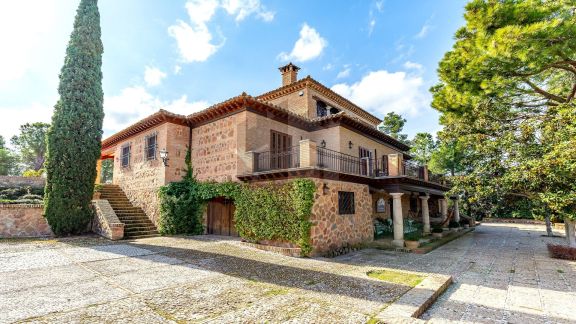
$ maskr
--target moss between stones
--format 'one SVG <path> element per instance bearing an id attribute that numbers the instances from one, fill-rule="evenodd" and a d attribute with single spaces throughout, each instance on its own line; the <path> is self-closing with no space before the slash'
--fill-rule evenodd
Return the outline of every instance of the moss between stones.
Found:
<path id="1" fill-rule="evenodd" d="M 424 280 L 423 276 L 407 273 L 389 270 L 374 270 L 366 272 L 369 277 L 384 281 L 393 283 L 407 286 L 414 287 Z"/>

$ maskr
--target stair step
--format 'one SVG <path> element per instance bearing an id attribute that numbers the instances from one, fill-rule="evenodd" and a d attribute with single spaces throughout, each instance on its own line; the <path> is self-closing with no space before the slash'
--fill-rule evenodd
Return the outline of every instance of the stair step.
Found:
<path id="1" fill-rule="evenodd" d="M 144 238 L 157 237 L 160 235 L 158 234 L 141 234 L 143 235 L 126 236 L 125 239 L 137 239 Z"/>

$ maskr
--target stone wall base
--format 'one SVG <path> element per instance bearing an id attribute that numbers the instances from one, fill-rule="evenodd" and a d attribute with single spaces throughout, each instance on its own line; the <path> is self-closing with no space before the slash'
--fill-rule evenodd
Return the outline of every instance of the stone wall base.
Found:
<path id="1" fill-rule="evenodd" d="M 91 228 L 93 232 L 111 240 L 121 240 L 124 236 L 124 225 L 118 218 L 111 206 L 107 200 L 93 200 L 92 204 L 95 214 L 92 224 Z"/>
<path id="2" fill-rule="evenodd" d="M 262 250 L 267 251 L 273 252 L 288 256 L 295 257 L 300 257 L 301 255 L 301 249 L 299 248 L 280 247 L 276 246 L 260 244 L 247 242 L 242 242 L 242 244 L 248 245 L 248 246 Z"/>
<path id="3" fill-rule="evenodd" d="M 4 238 L 21 237 L 41 237 L 54 236 L 48 224 L 46 219 L 43 215 L 43 205 L 21 204 L 0 204 L 0 237 Z"/>

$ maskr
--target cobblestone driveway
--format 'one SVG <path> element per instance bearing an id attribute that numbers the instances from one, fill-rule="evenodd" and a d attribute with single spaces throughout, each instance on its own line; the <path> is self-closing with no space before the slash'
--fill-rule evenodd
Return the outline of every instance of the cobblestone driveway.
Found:
<path id="1" fill-rule="evenodd" d="M 457 281 L 423 317 L 433 322 L 495 322 L 534 323 L 576 321 L 574 312 L 576 281 L 576 263 L 549 259 L 546 254 L 545 241 L 561 241 L 541 237 L 542 228 L 528 225 L 481 225 L 477 230 L 426 255 L 418 255 L 368 249 L 333 259 L 301 259 L 286 257 L 244 247 L 238 242 L 216 237 L 156 238 L 111 244 L 107 241 L 93 238 L 58 241 L 0 242 L 0 322 L 26 321 L 35 322 L 138 322 L 147 323 L 172 321 L 207 322 L 287 322 L 362 323 L 392 300 L 407 291 L 408 287 L 383 283 L 365 277 L 366 271 L 383 267 L 430 273 L 452 274 Z"/>

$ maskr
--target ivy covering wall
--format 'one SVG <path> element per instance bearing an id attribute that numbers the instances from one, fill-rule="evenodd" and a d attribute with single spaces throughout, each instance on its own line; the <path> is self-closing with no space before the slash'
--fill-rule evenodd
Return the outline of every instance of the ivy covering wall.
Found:
<path id="1" fill-rule="evenodd" d="M 208 182 L 199 182 L 193 176 L 190 168 L 182 181 L 171 183 L 160 188 L 159 195 L 161 203 L 160 207 L 159 232 L 163 234 L 203 234 L 202 215 L 209 200 L 218 197 L 225 197 L 233 200 L 236 207 L 234 216 L 237 231 L 241 237 L 254 242 L 261 240 L 278 240 L 291 242 L 299 246 L 303 255 L 308 255 L 312 249 L 310 241 L 310 230 L 311 226 L 310 217 L 314 200 L 315 186 L 314 182 L 308 179 L 299 179 L 281 184 L 250 185 L 231 182 L 220 183 Z"/>

